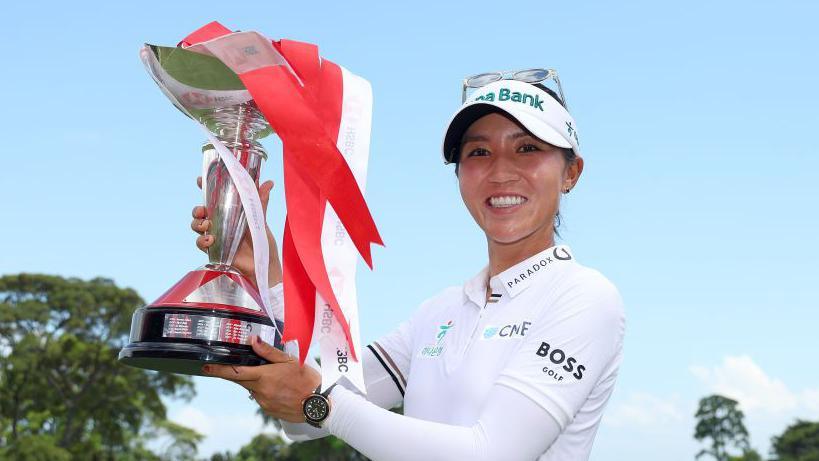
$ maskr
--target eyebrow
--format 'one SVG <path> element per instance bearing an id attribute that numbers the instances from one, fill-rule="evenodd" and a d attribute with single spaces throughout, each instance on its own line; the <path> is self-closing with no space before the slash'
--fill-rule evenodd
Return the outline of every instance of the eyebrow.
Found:
<path id="1" fill-rule="evenodd" d="M 489 137 L 482 135 L 473 135 L 471 136 L 464 136 L 462 140 L 462 144 L 465 144 L 469 142 L 489 142 Z M 512 139 L 512 140 L 524 137 L 535 137 L 529 133 L 525 131 L 519 131 L 507 136 L 507 139 Z"/>

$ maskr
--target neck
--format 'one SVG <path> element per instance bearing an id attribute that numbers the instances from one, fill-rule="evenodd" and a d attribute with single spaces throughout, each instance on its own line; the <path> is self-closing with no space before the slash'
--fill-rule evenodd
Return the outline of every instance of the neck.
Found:
<path id="1" fill-rule="evenodd" d="M 553 232 L 548 235 L 548 238 L 535 238 L 534 235 L 516 242 L 510 243 L 500 243 L 488 239 L 489 267 L 490 272 L 488 277 L 493 277 L 520 262 L 555 245 Z"/>

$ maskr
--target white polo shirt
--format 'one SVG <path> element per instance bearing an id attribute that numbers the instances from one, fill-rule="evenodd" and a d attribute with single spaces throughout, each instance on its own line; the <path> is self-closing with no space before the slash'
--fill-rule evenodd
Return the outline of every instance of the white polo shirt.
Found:
<path id="1" fill-rule="evenodd" d="M 487 302 L 486 290 L 487 268 L 462 286 L 448 289 L 423 304 L 408 322 L 373 344 L 372 350 L 390 374 L 404 396 L 404 414 L 421 419 L 462 426 L 476 423 L 491 387 L 498 383 L 522 393 L 551 414 L 561 427 L 561 434 L 539 460 L 572 460 L 587 459 L 606 403 L 613 389 L 622 355 L 624 320 L 622 301 L 616 288 L 600 273 L 577 263 L 567 246 L 557 246 L 548 249 L 489 279 L 492 294 Z M 537 436 L 538 427 L 532 427 L 533 436 Z"/>

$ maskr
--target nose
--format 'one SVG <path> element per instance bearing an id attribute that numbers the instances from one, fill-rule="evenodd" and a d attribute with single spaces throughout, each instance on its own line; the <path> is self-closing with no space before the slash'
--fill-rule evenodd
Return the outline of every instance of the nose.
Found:
<path id="1" fill-rule="evenodd" d="M 499 184 L 516 181 L 521 178 L 520 177 L 517 166 L 513 160 L 513 157 L 508 155 L 497 155 L 492 158 L 488 179 L 490 182 Z"/>

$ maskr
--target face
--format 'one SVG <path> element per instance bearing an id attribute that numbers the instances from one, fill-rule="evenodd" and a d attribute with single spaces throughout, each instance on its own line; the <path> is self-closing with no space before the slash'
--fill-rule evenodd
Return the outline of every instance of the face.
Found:
<path id="1" fill-rule="evenodd" d="M 568 165 L 560 149 L 542 141 L 531 135 L 515 121 L 502 114 L 494 113 L 484 116 L 473 123 L 464 133 L 459 160 L 459 186 L 464 203 L 475 220 L 485 233 L 490 243 L 504 245 L 522 243 L 541 244 L 553 242 L 553 224 L 562 191 L 574 186 L 582 170 L 582 159 L 578 158 L 572 165 Z"/>

